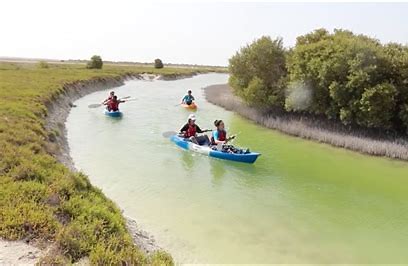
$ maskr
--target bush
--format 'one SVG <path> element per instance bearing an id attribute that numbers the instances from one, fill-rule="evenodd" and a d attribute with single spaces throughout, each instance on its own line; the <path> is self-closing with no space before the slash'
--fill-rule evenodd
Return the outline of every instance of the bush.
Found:
<path id="1" fill-rule="evenodd" d="M 156 69 L 160 69 L 164 67 L 163 63 L 161 59 L 155 59 L 154 62 L 154 66 Z"/>
<path id="2" fill-rule="evenodd" d="M 356 35 L 346 30 L 335 30 L 331 33 L 324 29 L 318 29 L 310 33 L 298 37 L 295 47 L 288 51 L 283 48 L 281 38 L 273 40 L 269 37 L 263 37 L 240 49 L 229 61 L 230 78 L 229 82 L 235 93 L 248 103 L 260 107 L 273 108 L 278 107 L 293 112 L 306 112 L 314 115 L 325 116 L 330 119 L 338 119 L 344 124 L 356 125 L 370 128 L 389 129 L 400 131 L 408 131 L 408 46 L 393 43 L 384 45 L 377 40 L 363 35 Z"/>
<path id="3" fill-rule="evenodd" d="M 398 100 L 399 90 L 406 86 L 402 70 L 407 69 L 408 65 L 407 48 L 397 45 L 382 45 L 378 40 L 362 35 L 354 35 L 351 31 L 336 30 L 331 34 L 322 28 L 311 33 L 299 37 L 288 62 L 288 67 L 291 82 L 301 82 L 310 84 L 312 91 L 312 103 L 307 111 L 314 114 L 323 114 L 330 118 L 338 118 L 345 124 L 357 124 L 364 127 L 383 128 L 395 128 L 399 126 L 394 124 L 398 115 L 396 111 L 396 102 L 404 102 L 403 98 Z"/>
<path id="4" fill-rule="evenodd" d="M 230 84 L 233 88 L 236 94 L 242 97 L 247 103 L 254 104 L 261 107 L 275 107 L 282 108 L 284 104 L 284 98 L 286 82 L 286 76 L 287 72 L 285 62 L 286 51 L 283 47 L 282 39 L 278 38 L 274 40 L 265 36 L 244 47 L 229 60 L 229 70 L 231 75 Z"/>
<path id="5" fill-rule="evenodd" d="M 42 69 L 46 69 L 50 67 L 49 66 L 47 62 L 45 61 L 40 61 L 38 64 L 38 68 Z"/>
<path id="6" fill-rule="evenodd" d="M 362 95 L 360 102 L 360 111 L 358 119 L 358 123 L 363 126 L 380 128 L 381 127 L 386 129 L 391 128 L 392 124 L 391 124 L 395 109 L 395 100 L 397 92 L 396 88 L 392 85 L 388 83 L 380 84 L 366 90 Z"/>
<path id="7" fill-rule="evenodd" d="M 97 55 L 95 55 L 91 57 L 91 62 L 90 60 L 87 64 L 87 68 L 90 69 L 102 69 L 103 63 L 103 62 L 101 57 Z"/>

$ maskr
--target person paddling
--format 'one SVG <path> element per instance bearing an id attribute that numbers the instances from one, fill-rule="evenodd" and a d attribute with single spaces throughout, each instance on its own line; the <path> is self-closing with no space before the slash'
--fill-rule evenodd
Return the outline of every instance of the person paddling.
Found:
<path id="1" fill-rule="evenodd" d="M 184 104 L 191 105 L 195 99 L 193 95 L 192 96 L 192 91 L 190 90 L 188 90 L 187 95 L 184 96 L 181 103 Z"/>
<path id="2" fill-rule="evenodd" d="M 211 142 L 210 141 L 207 135 L 196 135 L 199 133 L 204 133 L 209 131 L 211 130 L 203 130 L 194 122 L 196 122 L 196 118 L 194 114 L 190 114 L 188 118 L 188 121 L 180 130 L 181 135 L 186 139 L 187 139 L 196 144 L 201 145 L 209 144 Z"/>
<path id="3" fill-rule="evenodd" d="M 225 129 L 225 125 L 223 121 L 221 120 L 216 120 L 215 119 L 214 124 L 216 127 L 216 131 L 215 129 L 212 133 L 211 142 L 212 145 L 225 144 L 229 141 L 235 138 L 235 136 L 230 136 L 232 137 L 227 138 L 227 133 Z"/>
<path id="4" fill-rule="evenodd" d="M 119 100 L 115 94 L 113 97 L 113 98 L 106 102 L 105 105 L 107 105 L 107 110 L 111 112 L 111 111 L 114 112 L 119 111 L 119 105 L 120 103 L 124 103 L 126 101 L 122 100 Z"/>
<path id="5" fill-rule="evenodd" d="M 106 99 L 101 103 L 104 105 L 105 105 L 111 100 L 112 100 L 115 95 L 115 92 L 113 91 L 111 91 L 107 99 Z"/>

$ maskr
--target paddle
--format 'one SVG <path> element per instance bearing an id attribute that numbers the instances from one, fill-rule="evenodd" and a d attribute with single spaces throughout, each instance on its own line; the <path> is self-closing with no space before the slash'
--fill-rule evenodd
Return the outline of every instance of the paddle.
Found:
<path id="1" fill-rule="evenodd" d="M 167 131 L 162 133 L 163 137 L 168 138 L 178 134 L 177 132 L 173 131 Z M 213 130 L 207 129 L 209 130 L 203 130 L 203 134 L 205 132 L 209 132 Z"/>
<path id="2" fill-rule="evenodd" d="M 89 106 L 88 104 L 88 108 L 97 108 L 103 105 L 101 104 L 90 104 Z"/>
<path id="3" fill-rule="evenodd" d="M 168 132 L 164 132 L 162 133 L 163 137 L 168 138 L 172 137 L 173 136 L 178 134 L 177 132 L 173 131 L 166 131 Z"/>
<path id="4" fill-rule="evenodd" d="M 216 145 L 218 146 L 216 146 L 218 151 L 222 151 L 223 147 L 223 145 L 226 144 L 232 140 L 234 140 L 236 137 L 236 135 L 233 135 L 228 138 L 227 139 L 225 142 L 226 143 L 222 144 L 220 143 Z"/>
<path id="5" fill-rule="evenodd" d="M 98 104 L 92 104 L 88 105 L 88 108 L 97 108 L 103 105 L 104 104 L 100 103 Z M 124 97 L 118 99 L 121 100 L 132 98 L 131 97 L 131 96 L 126 96 Z"/>
<path id="6" fill-rule="evenodd" d="M 135 98 L 131 98 L 133 99 L 129 99 L 124 102 L 135 101 L 139 99 Z"/>

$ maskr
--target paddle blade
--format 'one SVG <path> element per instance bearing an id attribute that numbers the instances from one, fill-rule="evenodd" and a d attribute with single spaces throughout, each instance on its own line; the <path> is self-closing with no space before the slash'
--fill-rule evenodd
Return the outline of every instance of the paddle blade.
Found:
<path id="1" fill-rule="evenodd" d="M 121 98 L 119 99 L 128 99 L 132 97 L 130 96 L 126 96 Z"/>
<path id="2" fill-rule="evenodd" d="M 101 104 L 90 104 L 89 106 L 88 104 L 88 108 L 97 108 L 103 105 Z"/>
<path id="3" fill-rule="evenodd" d="M 164 132 L 162 133 L 163 137 L 168 138 L 172 137 L 173 136 L 178 134 L 177 132 L 173 131 L 166 131 L 168 132 Z"/>
<path id="4" fill-rule="evenodd" d="M 139 100 L 135 98 L 131 98 L 133 99 L 129 99 L 124 102 L 134 101 Z"/>

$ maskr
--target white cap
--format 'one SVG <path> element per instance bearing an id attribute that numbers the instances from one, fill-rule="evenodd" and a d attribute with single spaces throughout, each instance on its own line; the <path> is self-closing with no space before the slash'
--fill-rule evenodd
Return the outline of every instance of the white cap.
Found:
<path id="1" fill-rule="evenodd" d="M 195 122 L 196 118 L 194 114 L 190 114 L 188 117 L 188 120 L 194 120 Z"/>

